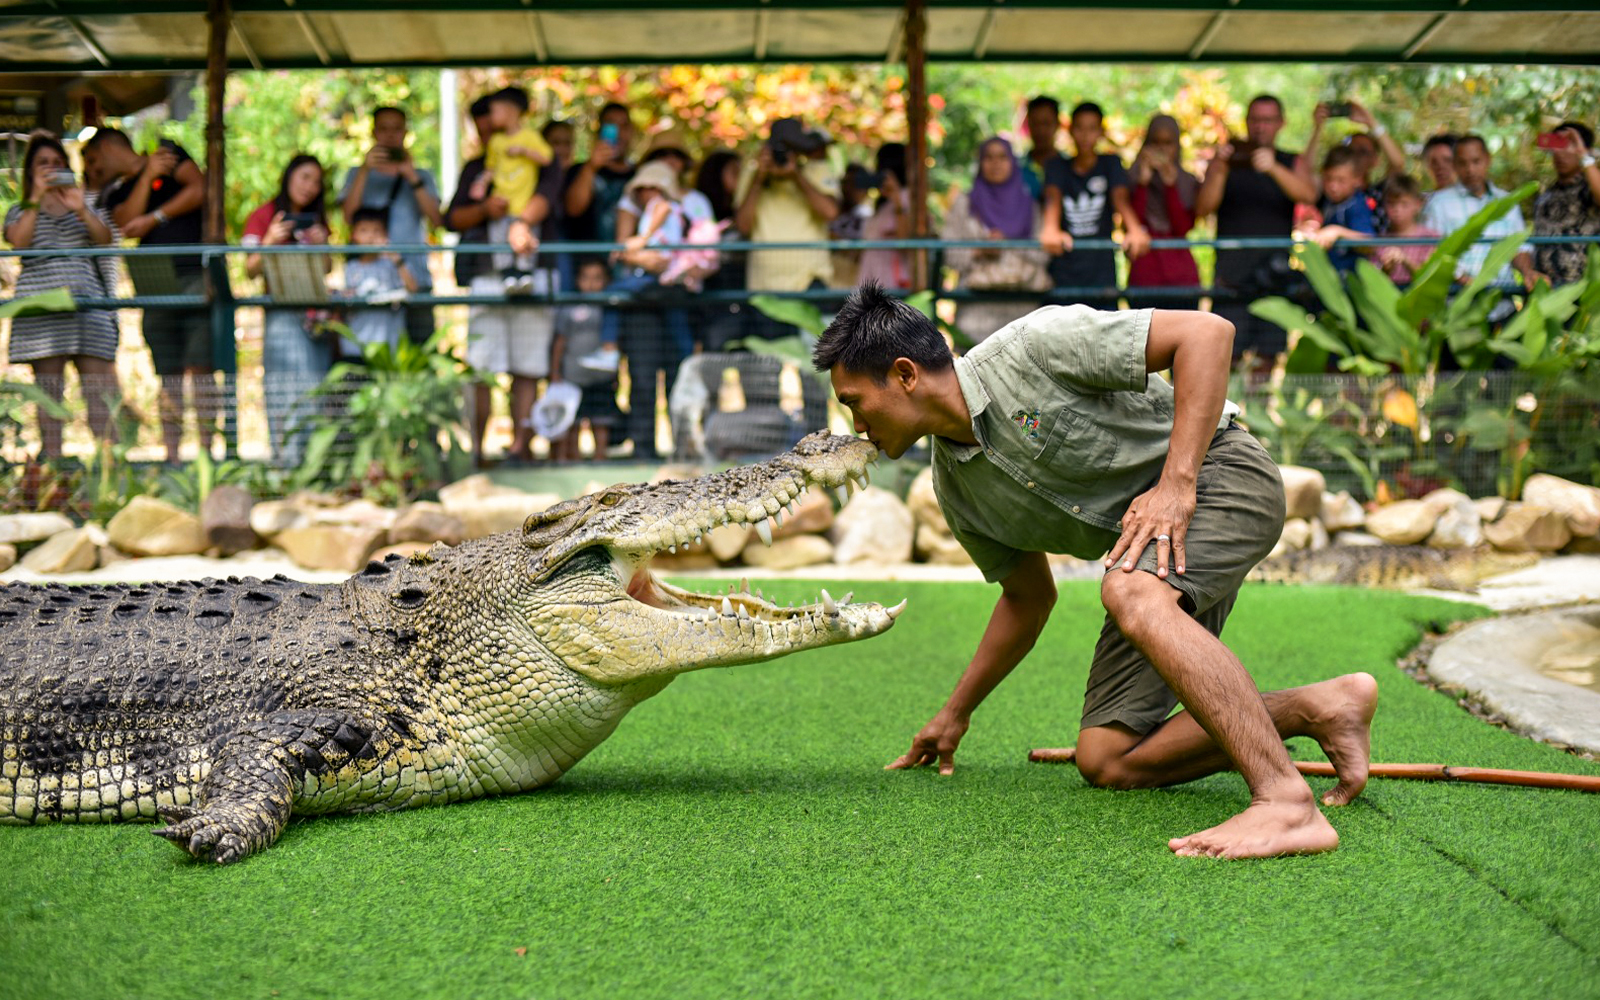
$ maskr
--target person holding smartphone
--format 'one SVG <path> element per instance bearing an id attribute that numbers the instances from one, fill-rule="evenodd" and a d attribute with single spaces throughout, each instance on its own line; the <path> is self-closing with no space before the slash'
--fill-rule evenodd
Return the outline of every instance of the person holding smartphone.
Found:
<path id="1" fill-rule="evenodd" d="M 114 364 L 118 340 L 114 313 L 96 308 L 73 311 L 20 317 L 12 319 L 8 360 L 32 365 L 36 384 L 53 398 L 61 399 L 66 362 L 72 361 L 82 383 L 92 431 L 99 437 L 111 436 L 110 401 L 120 396 Z M 113 235 L 105 217 L 85 204 L 83 190 L 69 167 L 65 149 L 54 136 L 43 132 L 33 134 L 23 157 L 23 200 L 5 212 L 4 239 L 15 249 L 72 249 L 109 244 Z M 102 283 L 97 259 L 89 257 L 24 257 L 14 292 L 20 298 L 66 286 L 76 298 L 105 298 L 111 294 Z M 62 422 L 42 410 L 38 414 L 42 459 L 62 455 Z"/>
<path id="2" fill-rule="evenodd" d="M 364 208 L 378 209 L 386 214 L 389 242 L 401 245 L 419 245 L 426 242 L 431 228 L 444 226 L 437 181 L 431 171 L 416 165 L 406 144 L 408 132 L 406 113 L 399 108 L 385 106 L 374 111 L 372 134 L 374 140 L 361 165 L 346 173 L 338 198 L 345 224 L 351 227 L 357 210 Z M 414 343 L 424 343 L 436 330 L 432 306 L 415 304 L 405 307 L 406 336 Z M 402 255 L 418 285 L 417 293 L 428 294 L 433 290 L 427 252 Z"/>
<path id="3" fill-rule="evenodd" d="M 598 117 L 598 127 L 588 160 L 573 165 L 568 171 L 563 198 L 566 211 L 565 234 L 569 240 L 609 242 L 615 237 L 617 211 L 628 183 L 633 178 L 636 168 L 628 157 L 634 140 L 634 129 L 628 108 L 616 101 L 603 106 Z"/>
<path id="4" fill-rule="evenodd" d="M 334 345 L 332 337 L 318 335 L 309 325 L 306 307 L 292 306 L 264 310 L 262 367 L 269 431 L 275 452 L 286 465 L 297 465 L 304 445 L 304 434 L 286 440 L 285 435 L 303 399 L 326 375 L 334 361 Z M 241 244 L 246 246 L 327 245 L 330 231 L 326 214 L 326 174 L 316 157 L 302 153 L 293 157 L 284 169 L 277 194 L 247 217 Z M 278 262 L 289 268 L 310 264 L 323 274 L 331 268 L 331 259 L 324 254 L 311 257 L 280 258 Z M 246 272 L 252 277 L 264 276 L 266 255 L 255 253 L 246 258 Z M 284 291 L 273 287 L 268 279 L 267 292 L 276 296 Z"/>
<path id="5" fill-rule="evenodd" d="M 1557 177 L 1538 196 L 1533 212 L 1534 236 L 1600 236 L 1600 169 L 1594 153 L 1594 133 L 1587 125 L 1569 120 L 1539 138 L 1538 146 L 1549 153 Z M 1590 244 L 1541 244 L 1535 248 L 1534 271 L 1554 286 L 1581 280 L 1586 270 Z"/>

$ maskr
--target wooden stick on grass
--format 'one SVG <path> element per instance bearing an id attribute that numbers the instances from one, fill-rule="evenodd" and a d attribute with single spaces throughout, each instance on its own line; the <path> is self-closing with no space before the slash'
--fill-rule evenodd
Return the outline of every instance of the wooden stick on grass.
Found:
<path id="1" fill-rule="evenodd" d="M 1426 763 L 1370 765 L 1369 775 L 1373 777 L 1424 780 L 1437 780 L 1564 789 L 1600 793 L 1600 776 L 1586 776 L 1561 773 L 1522 771 Z M 1029 753 L 1029 761 L 1044 763 L 1072 763 L 1075 759 L 1075 748 L 1037 748 Z M 1295 766 L 1300 773 L 1313 776 L 1335 777 L 1333 766 L 1327 762 L 1294 761 Z"/>

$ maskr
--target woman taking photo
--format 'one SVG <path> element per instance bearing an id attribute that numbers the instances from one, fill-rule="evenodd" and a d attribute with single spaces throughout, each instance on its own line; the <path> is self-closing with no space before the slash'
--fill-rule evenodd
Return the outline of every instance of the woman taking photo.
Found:
<path id="1" fill-rule="evenodd" d="M 1004 138 L 994 137 L 984 141 L 970 192 L 956 194 L 940 235 L 949 241 L 1032 241 L 1035 245 L 1025 248 L 953 248 L 946 253 L 946 262 L 957 271 L 960 287 L 987 292 L 1010 290 L 1041 293 L 1050 287 L 1046 253 L 1036 245 L 1041 221 L 1040 207 L 1030 193 L 1011 146 Z M 961 303 L 956 314 L 955 325 L 972 340 L 979 342 L 1004 325 L 1038 307 L 1039 294 L 1007 300 Z"/>
<path id="2" fill-rule="evenodd" d="M 73 362 L 81 382 L 92 433 L 101 440 L 111 437 L 111 408 L 120 396 L 114 364 L 118 335 L 114 313 L 100 309 L 80 309 L 74 312 L 18 317 L 11 322 L 10 361 L 31 363 L 37 385 L 52 398 L 61 400 L 66 362 Z M 83 189 L 70 168 L 64 147 L 53 135 L 35 132 L 25 151 L 22 174 L 25 200 L 9 209 L 4 220 L 4 238 L 14 249 L 63 250 L 107 245 L 113 240 L 108 220 L 85 204 Z M 23 257 L 15 295 L 21 298 L 66 286 L 75 299 L 110 297 L 98 258 L 87 256 Z M 38 415 L 42 459 L 62 455 L 62 421 L 42 411 Z"/>
<path id="3" fill-rule="evenodd" d="M 1179 126 L 1173 117 L 1159 114 L 1148 123 L 1145 140 L 1131 170 L 1133 209 L 1152 239 L 1184 239 L 1195 224 L 1195 203 L 1199 185 L 1195 176 L 1182 168 Z M 1186 248 L 1155 249 L 1131 261 L 1127 285 L 1127 297 L 1132 307 L 1150 306 L 1173 309 L 1196 309 L 1199 299 L 1140 296 L 1138 289 L 1157 287 L 1198 287 L 1199 273 L 1192 253 Z"/>

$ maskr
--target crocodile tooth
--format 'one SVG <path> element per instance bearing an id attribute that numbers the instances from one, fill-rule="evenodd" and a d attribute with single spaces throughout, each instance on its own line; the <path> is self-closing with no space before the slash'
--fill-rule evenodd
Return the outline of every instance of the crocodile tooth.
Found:
<path id="1" fill-rule="evenodd" d="M 772 515 L 771 520 L 776 527 L 781 527 L 785 510 L 781 507 L 776 513 Z"/>
<path id="2" fill-rule="evenodd" d="M 750 591 L 749 582 L 747 577 L 741 577 L 739 583 L 739 590 L 744 593 L 748 594 Z"/>
<path id="3" fill-rule="evenodd" d="M 840 602 L 842 605 L 849 605 L 853 596 L 853 591 L 846 592 Z"/>
<path id="4" fill-rule="evenodd" d="M 733 615 L 734 613 L 733 607 L 730 601 L 727 597 L 722 598 L 721 611 L 723 615 Z"/>
<path id="5" fill-rule="evenodd" d="M 870 484 L 870 466 L 864 466 L 860 473 L 861 485 L 864 487 Z"/>
<path id="6" fill-rule="evenodd" d="M 765 601 L 761 590 L 758 586 L 753 592 L 755 597 L 759 600 Z"/>
<path id="7" fill-rule="evenodd" d="M 669 553 L 676 554 L 677 550 L 676 544 L 672 544 L 674 545 L 669 546 Z"/>
<path id="8" fill-rule="evenodd" d="M 755 528 L 758 535 L 764 544 L 770 546 L 773 542 L 771 525 L 764 520 L 756 523 Z"/>
<path id="9" fill-rule="evenodd" d="M 848 487 L 842 484 L 835 488 L 835 493 L 838 499 L 841 508 L 848 504 L 850 495 Z"/>
<path id="10" fill-rule="evenodd" d="M 825 613 L 830 616 L 837 616 L 839 612 L 838 607 L 827 590 L 823 588 L 820 592 L 821 603 Z"/>
<path id="11" fill-rule="evenodd" d="M 744 619 L 749 619 L 750 617 L 749 613 L 745 606 L 742 603 L 737 606 L 737 613 L 739 618 Z"/>
<path id="12" fill-rule="evenodd" d="M 896 605 L 891 607 L 884 608 L 891 620 L 897 619 L 907 606 L 907 601 L 904 599 Z"/>

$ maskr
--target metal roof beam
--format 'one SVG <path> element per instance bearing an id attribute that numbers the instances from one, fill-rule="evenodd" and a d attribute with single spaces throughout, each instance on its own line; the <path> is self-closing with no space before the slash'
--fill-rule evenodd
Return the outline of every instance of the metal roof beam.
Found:
<path id="1" fill-rule="evenodd" d="M 242 27 L 236 19 L 231 22 L 231 27 L 242 49 L 252 68 L 256 71 L 262 71 L 264 67 Z"/>
<path id="2" fill-rule="evenodd" d="M 95 60 L 108 69 L 112 68 L 112 61 L 110 56 L 89 31 L 78 17 L 61 9 L 61 5 L 51 0 L 47 0 L 47 6 L 64 21 L 83 47 L 88 50 Z"/>
<path id="3" fill-rule="evenodd" d="M 1401 53 L 1401 60 L 1410 61 L 1438 32 L 1444 25 L 1450 14 L 1442 13 L 1432 19 L 1426 27 L 1410 40 Z"/>
<path id="4" fill-rule="evenodd" d="M 1004 0 L 1008 11 L 1093 9 L 1144 10 L 1196 13 L 1225 11 L 1323 13 L 1447 13 L 1468 9 L 1473 12 L 1572 13 L 1600 11 L 1600 0 L 1471 0 L 1470 7 L 1457 0 L 1200 0 Z M 529 7 L 542 12 L 595 12 L 664 13 L 709 10 L 750 10 L 758 6 L 749 0 L 533 0 L 412 0 L 397 8 L 362 0 L 299 0 L 291 6 L 309 13 L 367 13 L 386 16 L 408 13 L 461 13 L 523 10 Z M 0 7 L 0 19 L 70 14 L 77 17 L 110 16 L 195 15 L 195 5 L 185 0 L 151 0 L 131 6 L 123 0 L 36 0 Z M 811 9 L 900 10 L 904 5 L 884 0 L 763 0 L 760 6 L 772 9 Z M 994 9 L 999 0 L 929 0 L 928 8 L 935 17 L 940 9 Z M 236 0 L 235 13 L 284 13 L 285 0 Z"/>

